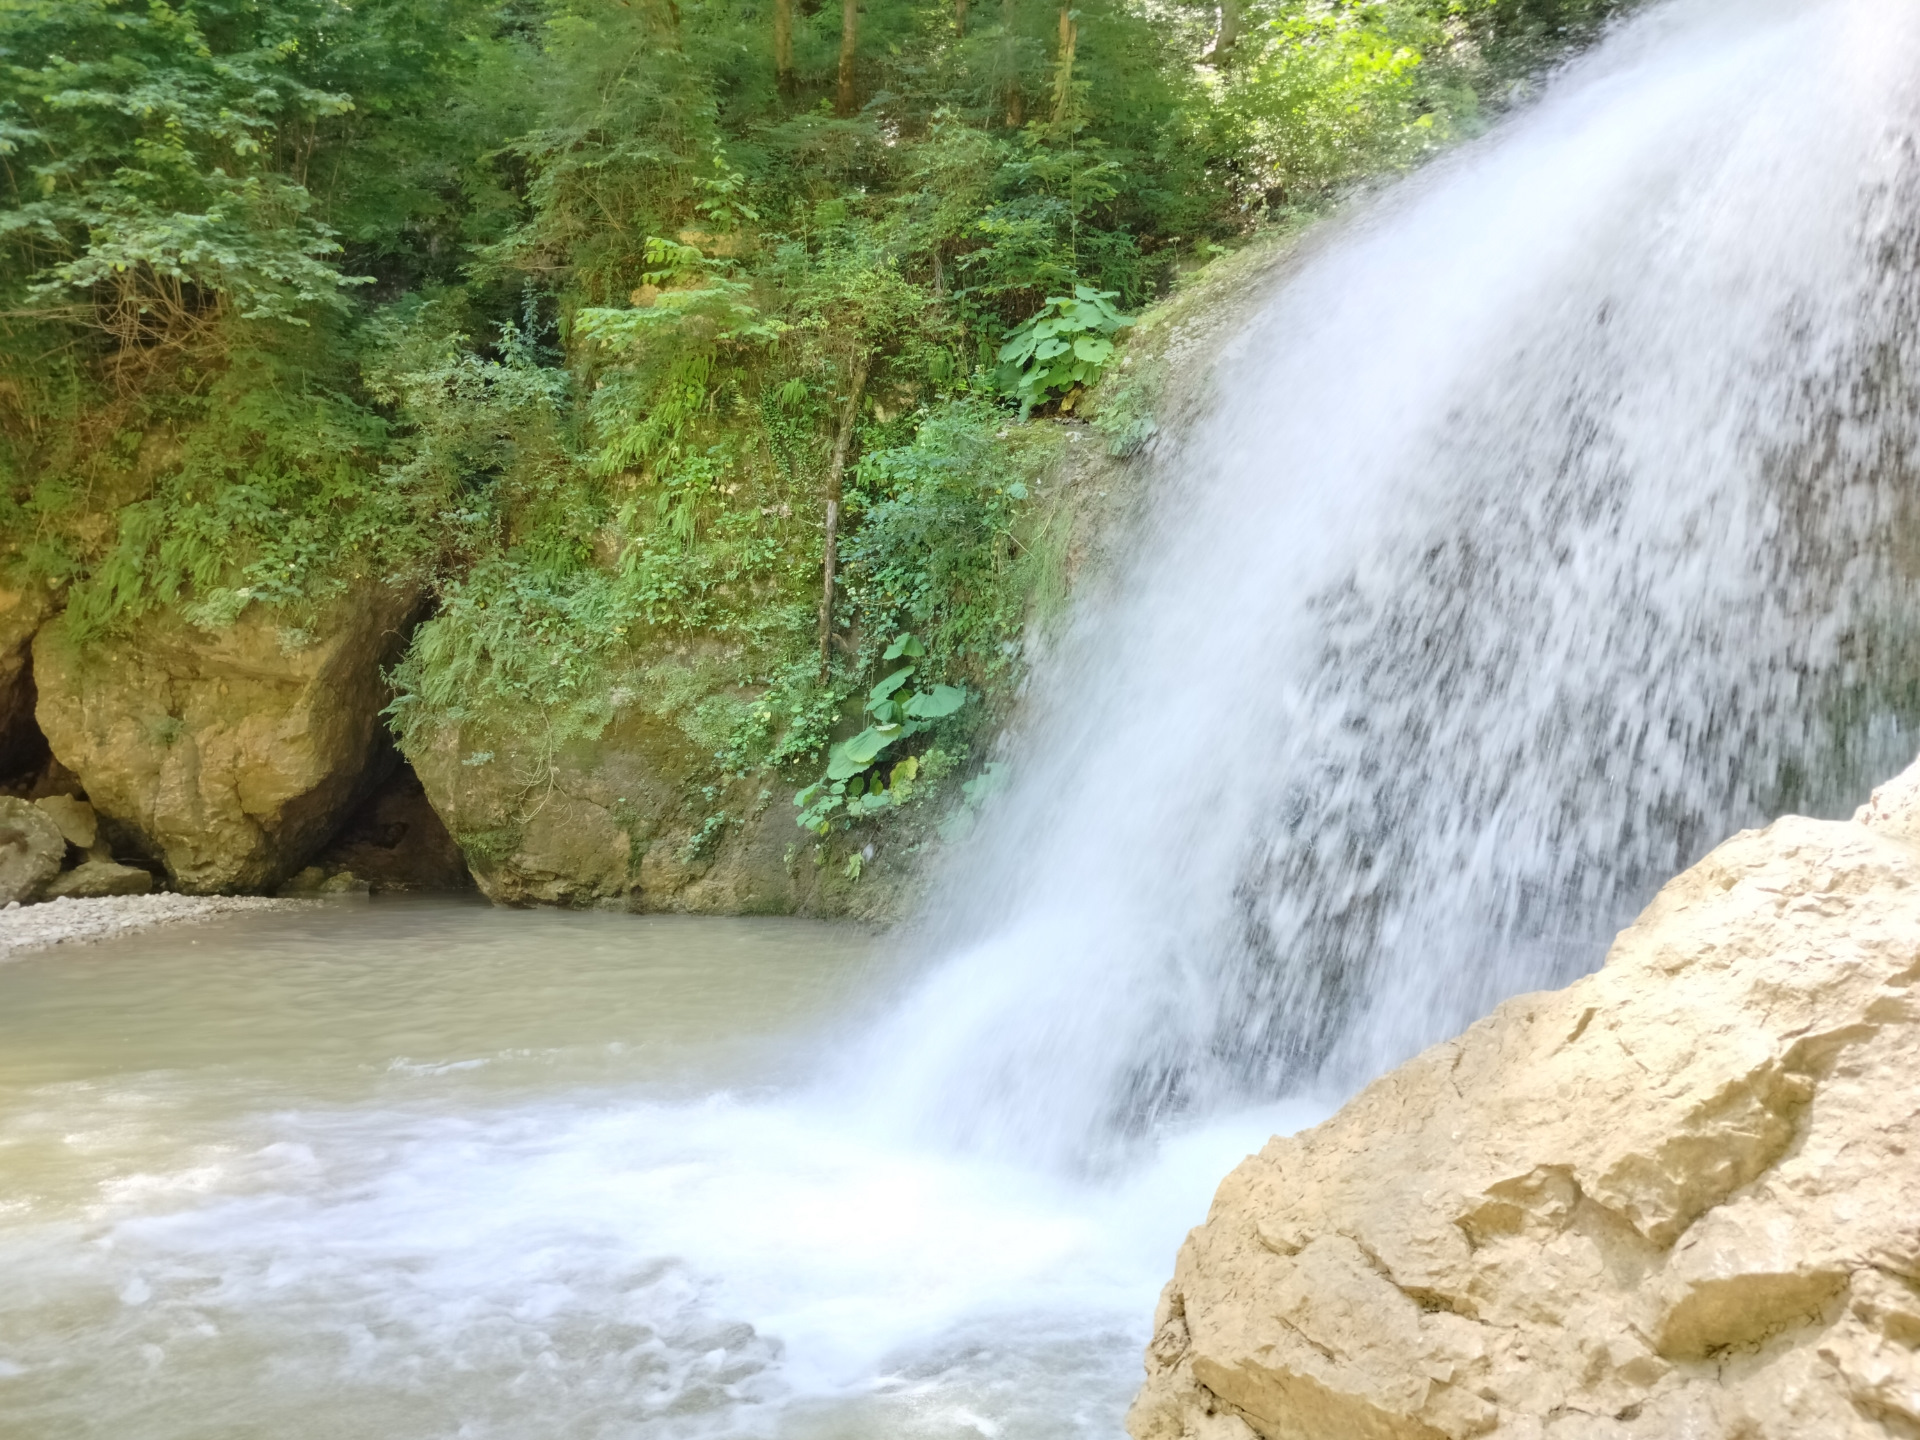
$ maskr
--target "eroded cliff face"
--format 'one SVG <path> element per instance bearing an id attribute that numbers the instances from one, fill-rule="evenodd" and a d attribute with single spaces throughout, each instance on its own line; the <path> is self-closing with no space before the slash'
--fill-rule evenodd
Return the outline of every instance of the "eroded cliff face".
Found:
<path id="1" fill-rule="evenodd" d="M 202 631 L 169 614 L 148 619 L 128 635 L 74 645 L 60 620 L 43 627 L 33 645 L 38 720 L 56 759 L 77 775 L 95 809 L 135 846 L 163 862 L 175 887 L 190 894 L 270 890 L 327 839 L 380 775 L 378 761 L 387 751 L 380 713 L 388 698 L 382 673 L 402 648 L 418 598 L 411 591 L 375 588 L 350 597 L 297 635 L 255 610 L 217 631 Z"/>
<path id="2" fill-rule="evenodd" d="M 1920 765 L 1845 823 L 1791 817 L 1732 839 L 1668 886 L 1614 946 L 1602 970 L 1558 993 L 1526 995 L 1372 1085 L 1327 1123 L 1250 1156 L 1221 1186 L 1206 1224 L 1190 1234 L 1159 1307 L 1145 1386 L 1128 1419 L 1136 1440 L 1360 1440 L 1551 1437 L 1555 1440 L 1838 1440 L 1920 1435 Z"/>

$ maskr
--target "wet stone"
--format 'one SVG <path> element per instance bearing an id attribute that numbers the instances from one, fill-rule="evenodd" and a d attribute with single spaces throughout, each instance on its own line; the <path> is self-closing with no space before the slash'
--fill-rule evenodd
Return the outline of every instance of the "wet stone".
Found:
<path id="1" fill-rule="evenodd" d="M 35 805 L 14 797 L 0 797 L 0 905 L 35 900 L 59 871 L 66 854 L 67 839 L 53 819 Z"/>

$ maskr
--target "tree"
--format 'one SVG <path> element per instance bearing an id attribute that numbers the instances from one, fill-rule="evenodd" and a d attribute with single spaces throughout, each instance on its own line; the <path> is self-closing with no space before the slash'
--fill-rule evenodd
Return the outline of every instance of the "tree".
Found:
<path id="1" fill-rule="evenodd" d="M 1003 93 L 1005 122 L 1009 129 L 1019 129 L 1024 123 L 1024 95 L 1019 74 L 1015 0 L 1002 0 L 1001 66 L 1004 77 L 1004 89 Z"/>
<path id="2" fill-rule="evenodd" d="M 842 28 L 837 77 L 836 114 L 844 118 L 853 116 L 858 110 L 855 83 L 855 68 L 859 29 L 859 0 L 842 0 Z"/>
<path id="3" fill-rule="evenodd" d="M 827 472 L 823 562 L 823 589 L 819 612 L 820 675 L 825 678 L 830 670 L 833 635 L 834 592 L 837 577 L 839 527 L 844 496 L 843 489 L 844 476 L 853 436 L 871 365 L 871 351 L 863 346 L 855 352 L 850 368 L 847 399 L 840 418 Z"/>
<path id="4" fill-rule="evenodd" d="M 792 0 L 774 0 L 773 26 L 774 60 L 777 86 L 783 95 L 790 95 L 794 87 L 793 66 L 793 42 L 792 33 L 793 19 Z"/>
<path id="5" fill-rule="evenodd" d="M 1232 51 L 1237 43 L 1242 25 L 1241 0 L 1220 0 L 1218 28 L 1211 55 L 1214 65 L 1223 68 L 1230 63 Z"/>
<path id="6" fill-rule="evenodd" d="M 1073 103 L 1073 68 L 1077 45 L 1077 12 L 1064 3 L 1059 12 L 1058 29 L 1059 33 L 1052 121 L 1055 126 L 1066 124 L 1069 110 Z"/>

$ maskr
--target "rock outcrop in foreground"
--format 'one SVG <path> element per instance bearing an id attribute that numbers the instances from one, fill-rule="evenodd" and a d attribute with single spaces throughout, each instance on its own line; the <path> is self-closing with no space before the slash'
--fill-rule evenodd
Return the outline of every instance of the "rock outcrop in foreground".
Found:
<path id="1" fill-rule="evenodd" d="M 1136 1440 L 1423 1440 L 1475 1436 L 1562 1440 L 1838 1440 L 1920 1436 L 1920 765 L 1877 793 L 1851 824 L 1791 817 L 1734 838 L 1669 885 L 1614 946 L 1602 971 L 1556 993 L 1523 996 L 1374 1084 L 1323 1126 L 1269 1145 L 1231 1174 L 1181 1252 L 1158 1313 L 1146 1384 L 1128 1420 Z"/>

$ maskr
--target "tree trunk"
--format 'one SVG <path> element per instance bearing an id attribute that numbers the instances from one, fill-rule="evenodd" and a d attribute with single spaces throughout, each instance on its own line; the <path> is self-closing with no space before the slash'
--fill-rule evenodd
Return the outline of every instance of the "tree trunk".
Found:
<path id="1" fill-rule="evenodd" d="M 1052 120 L 1055 125 L 1063 123 L 1067 117 L 1072 97 L 1072 71 L 1077 45 L 1077 27 L 1072 9 L 1064 4 L 1059 12 L 1059 36 L 1058 59 Z"/>
<path id="2" fill-rule="evenodd" d="M 1230 54 L 1237 42 L 1241 26 L 1241 11 L 1240 0 L 1221 0 L 1219 15 L 1219 24 L 1212 57 L 1216 67 L 1225 68 L 1229 62 Z"/>
<path id="3" fill-rule="evenodd" d="M 1018 129 L 1024 121 L 1024 97 L 1017 68 L 1017 52 L 1014 29 L 1015 21 L 1015 0 L 1002 0 L 1002 37 L 1001 45 L 1002 67 L 1005 74 L 1005 118 L 1009 128 Z"/>
<path id="4" fill-rule="evenodd" d="M 853 116 L 857 110 L 854 78 L 858 35 L 858 0 L 842 0 L 842 32 L 838 71 L 836 114 L 844 118 Z"/>
<path id="5" fill-rule="evenodd" d="M 965 38 L 968 10 L 968 0 L 954 0 L 955 28 L 957 37 Z"/>
<path id="6" fill-rule="evenodd" d="M 793 15 L 793 0 L 774 0 L 773 33 L 776 80 L 780 93 L 784 96 L 791 95 L 793 88 L 793 46 L 792 37 Z"/>
<path id="7" fill-rule="evenodd" d="M 834 589 L 837 572 L 837 538 L 842 498 L 842 483 L 870 364 L 870 353 L 863 349 L 856 354 L 850 378 L 850 394 L 840 422 L 828 469 L 823 571 L 823 589 L 819 615 L 819 636 L 822 679 L 828 675 L 831 654 Z"/>

